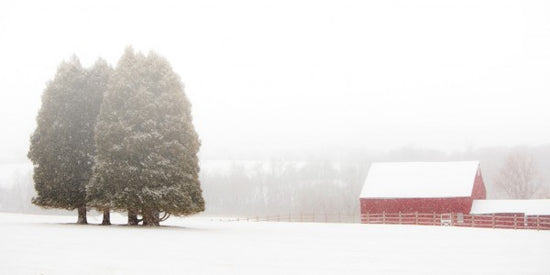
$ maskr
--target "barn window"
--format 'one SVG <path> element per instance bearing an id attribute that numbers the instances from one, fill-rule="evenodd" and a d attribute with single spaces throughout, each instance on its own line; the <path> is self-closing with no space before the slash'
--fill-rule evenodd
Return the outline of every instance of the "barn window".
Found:
<path id="1" fill-rule="evenodd" d="M 464 217 L 463 213 L 457 213 L 457 222 L 460 224 L 464 223 Z"/>

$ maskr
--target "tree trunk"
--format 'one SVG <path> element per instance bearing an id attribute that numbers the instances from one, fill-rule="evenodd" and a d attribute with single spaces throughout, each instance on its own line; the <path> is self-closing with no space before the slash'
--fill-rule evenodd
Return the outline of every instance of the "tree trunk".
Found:
<path id="1" fill-rule="evenodd" d="M 139 221 L 137 217 L 137 214 L 135 210 L 129 209 L 128 210 L 128 225 L 138 225 Z"/>
<path id="2" fill-rule="evenodd" d="M 153 210 L 153 221 L 155 226 L 160 226 L 160 211 L 155 210 L 154 212 Z"/>
<path id="3" fill-rule="evenodd" d="M 154 225 L 152 221 L 152 216 L 150 211 L 145 209 L 143 210 L 142 211 L 143 221 L 143 225 L 146 226 L 152 226 Z"/>
<path id="4" fill-rule="evenodd" d="M 103 211 L 103 218 L 102 225 L 111 225 L 110 218 L 110 209 L 108 208 L 104 208 Z"/>
<path id="5" fill-rule="evenodd" d="M 78 207 L 78 217 L 77 224 L 87 224 L 86 207 L 87 206 L 80 206 L 82 207 Z"/>
<path id="6" fill-rule="evenodd" d="M 159 226 L 160 224 L 160 217 L 159 219 L 160 212 L 155 210 L 150 210 L 144 209 L 142 210 L 143 214 L 143 225 L 146 226 Z"/>

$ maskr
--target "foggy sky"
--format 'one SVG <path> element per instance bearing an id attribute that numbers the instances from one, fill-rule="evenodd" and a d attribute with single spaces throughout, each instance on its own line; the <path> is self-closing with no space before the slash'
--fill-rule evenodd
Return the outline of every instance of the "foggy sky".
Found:
<path id="1" fill-rule="evenodd" d="M 25 160 L 41 97 L 47 81 L 52 79 L 60 62 L 75 53 L 87 67 L 100 55 L 114 66 L 127 45 L 144 52 L 154 50 L 168 59 L 185 84 L 185 90 L 193 105 L 194 124 L 203 142 L 202 154 L 213 155 L 226 151 L 267 150 L 340 147 L 362 147 L 378 150 L 409 146 L 449 151 L 484 146 L 538 145 L 550 142 L 548 94 L 550 86 L 550 3 L 545 1 L 276 1 L 268 4 L 257 1 L 219 1 L 183 2 L 90 1 L 84 4 L 71 1 L 0 1 L 0 125 L 3 133 L 0 137 L 0 163 Z"/>

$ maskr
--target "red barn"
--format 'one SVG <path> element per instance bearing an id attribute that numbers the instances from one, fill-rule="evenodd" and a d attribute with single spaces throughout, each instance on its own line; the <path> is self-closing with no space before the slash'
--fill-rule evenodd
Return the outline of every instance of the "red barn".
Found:
<path id="1" fill-rule="evenodd" d="M 486 191 L 480 170 L 478 161 L 461 161 L 459 162 L 411 162 L 389 163 L 373 163 L 370 168 L 360 196 L 361 215 L 377 213 L 460 213 L 469 214 L 474 200 L 486 199 Z"/>

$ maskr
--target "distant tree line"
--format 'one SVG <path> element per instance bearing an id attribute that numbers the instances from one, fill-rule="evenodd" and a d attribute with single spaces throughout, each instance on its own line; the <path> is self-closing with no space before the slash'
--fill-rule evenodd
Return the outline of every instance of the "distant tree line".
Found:
<path id="1" fill-rule="evenodd" d="M 245 165 L 238 162 L 233 163 L 226 171 L 211 169 L 203 172 L 202 179 L 205 197 L 209 204 L 207 213 L 244 216 L 254 216 L 299 214 L 336 215 L 351 217 L 359 214 L 358 195 L 362 187 L 368 166 L 357 163 L 338 163 L 327 161 L 312 161 L 296 162 L 268 161 L 250 165 Z"/>
<path id="2" fill-rule="evenodd" d="M 187 215 L 203 211 L 205 206 L 199 179 L 198 153 L 200 141 L 192 123 L 191 105 L 184 93 L 179 76 L 174 73 L 167 60 L 154 53 L 144 55 L 127 48 L 114 70 L 101 58 L 89 69 L 83 68 L 76 56 L 60 65 L 53 80 L 48 83 L 42 97 L 42 106 L 37 117 L 37 127 L 32 136 L 28 156 L 34 165 L 34 184 L 37 194 L 31 202 L 42 207 L 78 210 L 78 223 L 87 224 L 86 209 L 92 207 L 104 212 L 103 224 L 110 224 L 109 210 L 128 211 L 128 224 L 157 225 L 170 215 Z"/>
<path id="3" fill-rule="evenodd" d="M 368 171 L 370 163 L 376 161 L 437 161 L 480 160 L 482 175 L 488 191 L 488 199 L 550 199 L 550 171 L 539 168 L 550 164 L 550 146 L 542 146 L 531 149 L 521 148 L 495 148 L 447 154 L 437 151 L 406 148 L 378 155 L 366 154 L 360 158 L 353 156 L 343 160 L 327 156 L 322 160 L 313 158 L 299 161 L 228 161 L 222 169 L 202 169 L 201 178 L 205 198 L 208 203 L 207 213 L 242 216 L 304 215 L 315 215 L 319 217 L 351 217 L 359 215 L 359 195 Z"/>
<path id="4" fill-rule="evenodd" d="M 550 166 L 550 145 L 525 148 L 487 148 L 457 153 L 446 154 L 442 152 L 404 148 L 381 154 L 356 153 L 338 157 L 327 155 L 312 157 L 308 154 L 296 157 L 299 161 L 287 161 L 271 157 L 254 161 L 226 160 L 222 161 L 206 160 L 201 161 L 200 180 L 204 198 L 208 206 L 205 212 L 210 215 L 250 216 L 285 215 L 315 215 L 323 219 L 326 215 L 333 218 L 357 215 L 359 210 L 358 197 L 371 161 L 427 161 L 480 160 L 483 176 L 486 184 L 488 199 L 550 199 L 550 170 L 542 168 Z M 40 213 L 40 209 L 31 204 L 30 200 L 35 194 L 31 173 L 25 171 L 15 174 L 4 187 L 0 184 L 0 211 Z M 527 160 L 529 169 L 515 168 L 507 168 L 512 164 L 524 163 L 513 159 Z M 512 171 L 526 172 L 527 177 L 519 177 L 505 174 Z M 521 190 L 534 190 L 523 195 L 512 187 L 517 187 Z"/>

